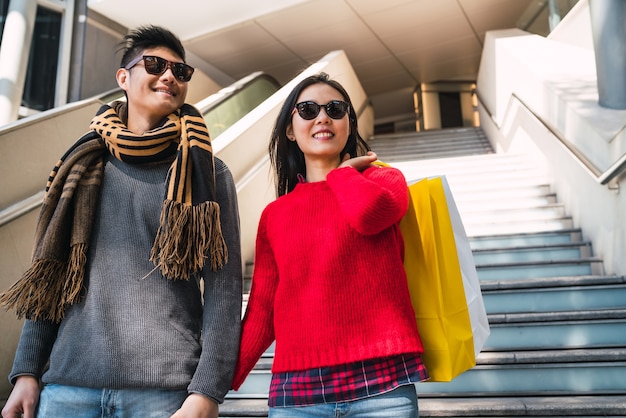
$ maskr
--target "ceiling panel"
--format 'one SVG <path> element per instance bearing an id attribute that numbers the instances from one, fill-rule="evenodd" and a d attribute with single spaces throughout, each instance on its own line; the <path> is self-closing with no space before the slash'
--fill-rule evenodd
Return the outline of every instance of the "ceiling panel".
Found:
<path id="1" fill-rule="evenodd" d="M 482 41 L 484 40 L 485 32 L 489 30 L 504 29 L 515 27 L 517 21 L 527 8 L 530 2 L 521 1 L 517 2 L 506 0 L 492 0 L 488 1 L 480 0 L 459 0 L 474 28 L 479 35 Z"/>
<path id="2" fill-rule="evenodd" d="M 405 67 L 397 57 L 392 55 L 386 55 L 371 61 L 362 63 L 359 66 L 359 75 L 363 78 L 375 78 L 381 76 L 381 73 L 392 74 L 396 76 L 405 75 L 410 76 Z"/>
<path id="3" fill-rule="evenodd" d="M 204 36 L 185 43 L 185 47 L 191 49 L 197 54 L 210 60 L 209 62 L 227 60 L 231 56 L 242 55 L 261 47 L 269 45 L 276 46 L 280 44 L 266 31 L 253 22 L 247 22 L 233 27 L 214 32 Z"/>
<path id="4" fill-rule="evenodd" d="M 346 3 L 352 8 L 361 16 L 365 16 L 369 14 L 375 14 L 380 13 L 384 11 L 402 6 L 406 4 L 415 3 L 415 0 L 387 0 L 383 1 L 377 0 L 346 0 Z"/>
<path id="5" fill-rule="evenodd" d="M 477 56 L 481 55 L 481 47 L 472 35 L 471 37 L 456 39 L 452 41 L 430 47 L 426 47 L 407 51 L 397 54 L 397 56 L 407 67 L 412 68 L 422 64 L 422 66 L 437 63 L 446 62 L 450 62 L 462 57 Z"/>
<path id="6" fill-rule="evenodd" d="M 379 13 L 374 13 L 360 16 L 372 30 L 383 38 L 405 34 L 409 34 L 419 31 L 421 26 L 457 18 L 463 19 L 463 15 L 455 0 L 420 0 L 403 4 L 397 7 L 385 10 Z M 450 30 L 456 30 L 453 26 Z"/>
<path id="7" fill-rule="evenodd" d="M 404 90 L 408 88 L 413 89 L 418 85 L 410 75 L 405 71 L 395 74 L 391 72 L 387 72 L 385 67 L 381 67 L 378 75 L 374 77 L 361 79 L 362 84 L 365 90 L 371 95 L 383 94 L 399 90 Z"/>
<path id="8" fill-rule="evenodd" d="M 354 67 L 365 90 L 370 94 L 378 94 L 408 87 L 412 88 L 418 84 L 418 78 L 414 77 L 400 61 L 395 56 L 389 55 L 385 57 L 360 64 Z"/>
<path id="9" fill-rule="evenodd" d="M 307 33 L 311 35 L 315 34 L 321 28 L 338 25 L 342 25 L 355 20 L 356 16 L 352 9 L 344 1 L 330 0 L 316 0 L 298 4 L 298 5 L 267 15 L 257 18 L 256 21 L 262 26 L 266 28 L 270 31 L 280 40 L 285 40 L 299 34 L 303 35 Z"/>
<path id="10" fill-rule="evenodd" d="M 475 81 L 477 71 L 478 73 L 479 61 L 475 57 L 469 56 L 471 57 L 461 57 L 450 61 L 437 64 L 428 65 L 425 69 L 422 75 L 422 79 L 424 83 L 459 80 L 466 81 Z"/>
<path id="11" fill-rule="evenodd" d="M 232 0 L 228 1 L 200 0 L 186 0 L 175 2 L 168 0 L 87 0 L 88 8 L 97 12 L 116 22 L 128 27 L 134 27 L 146 24 L 155 24 L 169 28 L 185 41 L 209 32 L 231 26 L 299 4 L 312 0 L 268 0 L 264 1 L 252 0 Z"/>
<path id="12" fill-rule="evenodd" d="M 360 65 L 361 63 L 365 63 L 391 55 L 391 54 L 387 47 L 378 39 L 374 37 L 368 38 L 360 38 L 356 41 L 350 40 L 354 42 L 344 44 L 342 48 L 348 56 L 352 65 Z"/>
<path id="13" fill-rule="evenodd" d="M 378 45 L 383 49 L 383 45 L 369 32 L 361 28 L 355 28 L 344 26 L 334 26 L 332 27 L 326 27 L 319 31 L 313 34 L 301 34 L 290 37 L 283 42 L 289 49 L 297 51 L 300 56 L 306 59 L 307 58 L 321 57 L 331 50 L 344 49 L 349 46 L 350 40 L 355 38 L 359 39 L 358 43 L 363 44 L 373 44 Z"/>
<path id="14" fill-rule="evenodd" d="M 426 28 L 422 29 L 417 33 L 398 35 L 387 38 L 383 38 L 382 40 L 392 53 L 399 54 L 405 54 L 412 51 L 418 51 L 424 49 L 430 49 L 444 47 L 458 42 L 462 42 L 466 45 L 469 40 L 469 44 L 481 48 L 481 44 L 479 40 L 472 31 L 457 27 L 457 30 L 451 31 L 447 31 L 436 25 L 430 25 Z"/>
<path id="15" fill-rule="evenodd" d="M 330 51 L 340 49 L 345 51 L 368 94 L 380 94 L 391 90 L 414 89 L 418 83 L 458 79 L 469 80 L 476 79 L 485 31 L 513 27 L 533 0 L 264 0 L 230 0 L 226 1 L 185 0 L 185 8 L 194 13 L 180 14 L 181 18 L 172 19 L 171 0 L 89 0 L 89 7 L 126 26 L 132 27 L 149 22 L 166 26 L 181 36 L 187 49 L 215 68 L 236 79 L 256 71 L 265 71 L 283 83 Z"/>

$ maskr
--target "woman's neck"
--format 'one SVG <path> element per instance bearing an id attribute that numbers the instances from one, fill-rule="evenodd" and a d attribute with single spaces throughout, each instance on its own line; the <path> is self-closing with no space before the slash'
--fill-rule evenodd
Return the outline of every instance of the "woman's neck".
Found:
<path id="1" fill-rule="evenodd" d="M 309 182 L 325 181 L 328 173 L 339 166 L 340 161 L 338 160 L 318 159 L 314 160 L 306 159 L 306 180 Z"/>

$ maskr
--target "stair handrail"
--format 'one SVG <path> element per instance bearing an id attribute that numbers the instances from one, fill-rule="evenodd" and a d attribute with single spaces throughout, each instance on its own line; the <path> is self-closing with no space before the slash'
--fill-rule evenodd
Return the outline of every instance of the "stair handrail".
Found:
<path id="1" fill-rule="evenodd" d="M 277 89 L 281 87 L 280 83 L 275 78 L 268 74 L 261 71 L 256 71 L 236 81 L 230 85 L 224 88 L 202 100 L 195 105 L 203 115 L 204 115 L 241 91 L 245 89 L 250 85 L 260 79 L 264 79 L 274 85 Z"/>
<path id="2" fill-rule="evenodd" d="M 53 118 L 69 109 L 74 109 L 95 104 L 102 104 L 104 99 L 108 97 L 114 97 L 120 94 L 121 89 L 112 89 L 90 98 L 70 103 L 47 110 L 12 122 L 4 125 L 0 126 L 0 137 L 5 134 L 38 122 Z M 5 225 L 33 210 L 37 209 L 43 203 L 44 195 L 44 191 L 42 190 L 36 193 L 0 210 L 0 227 Z"/>
<path id="3" fill-rule="evenodd" d="M 568 140 L 551 124 L 547 120 L 537 113 L 515 93 L 512 93 L 511 96 L 537 119 L 565 148 L 586 170 L 596 181 L 598 184 L 607 185 L 612 190 L 619 186 L 610 183 L 626 169 L 626 153 L 622 154 L 619 158 L 604 171 L 601 170 L 592 162 L 573 144 Z M 476 91 L 476 97 L 491 120 L 495 122 L 494 116 Z"/>
<path id="4" fill-rule="evenodd" d="M 24 215 L 33 210 L 37 209 L 43 203 L 44 195 L 44 190 L 37 193 L 0 211 L 0 227 L 1 227 Z"/>

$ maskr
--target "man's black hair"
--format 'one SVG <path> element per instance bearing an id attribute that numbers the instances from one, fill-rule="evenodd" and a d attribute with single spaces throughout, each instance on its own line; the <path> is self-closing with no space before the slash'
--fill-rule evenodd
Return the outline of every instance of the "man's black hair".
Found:
<path id="1" fill-rule="evenodd" d="M 147 49 L 159 47 L 165 47 L 171 50 L 178 55 L 185 62 L 185 50 L 179 38 L 170 31 L 162 27 L 150 25 L 136 28 L 124 36 L 123 40 L 119 45 L 119 49 L 123 54 L 120 65 L 120 69 L 124 67 L 133 59 Z"/>

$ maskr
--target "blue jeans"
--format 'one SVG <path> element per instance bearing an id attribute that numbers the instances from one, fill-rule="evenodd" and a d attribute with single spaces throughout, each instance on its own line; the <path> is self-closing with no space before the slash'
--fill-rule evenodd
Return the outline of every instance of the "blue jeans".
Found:
<path id="1" fill-rule="evenodd" d="M 174 412 L 178 410 L 188 395 L 187 390 L 177 391 L 150 389 L 125 389 L 119 390 L 86 388 L 51 384 L 46 384 L 41 392 L 37 415 L 38 418 L 57 418 L 61 417 L 84 418 L 169 418 Z"/>
<path id="2" fill-rule="evenodd" d="M 403 385 L 391 391 L 371 397 L 353 401 L 297 407 L 279 408 L 269 408 L 269 418 L 337 418 L 341 417 L 352 418 L 418 418 L 418 400 L 415 385 Z"/>

